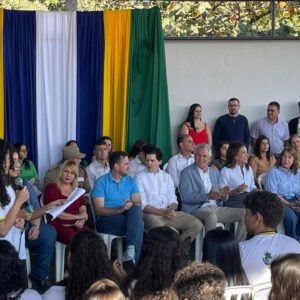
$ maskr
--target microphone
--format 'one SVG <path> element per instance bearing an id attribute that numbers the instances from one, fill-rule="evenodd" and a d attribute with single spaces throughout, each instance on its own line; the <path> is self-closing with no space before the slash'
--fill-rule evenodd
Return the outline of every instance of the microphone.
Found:
<path id="1" fill-rule="evenodd" d="M 15 183 L 17 190 L 22 190 L 24 187 L 23 179 L 19 177 L 18 177 L 15 179 Z M 31 204 L 30 205 L 29 201 L 27 201 L 24 203 L 23 204 L 21 208 L 22 208 L 23 210 L 24 208 L 27 213 L 31 213 L 33 212 L 33 208 Z"/>

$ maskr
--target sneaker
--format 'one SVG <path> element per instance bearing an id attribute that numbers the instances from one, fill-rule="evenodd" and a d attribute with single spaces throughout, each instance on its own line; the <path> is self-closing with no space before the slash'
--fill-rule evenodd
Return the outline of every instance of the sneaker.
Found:
<path id="1" fill-rule="evenodd" d="M 135 246 L 133 245 L 129 245 L 126 250 L 123 254 L 122 259 L 123 262 L 130 261 L 136 262 L 135 261 Z"/>

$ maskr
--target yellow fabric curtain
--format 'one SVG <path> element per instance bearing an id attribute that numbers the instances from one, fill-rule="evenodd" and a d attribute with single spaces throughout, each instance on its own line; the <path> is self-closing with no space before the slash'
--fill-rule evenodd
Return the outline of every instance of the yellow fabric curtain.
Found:
<path id="1" fill-rule="evenodd" d="M 3 59 L 3 23 L 4 17 L 3 19 L 4 10 L 0 8 L 0 138 L 4 138 L 4 78 Z"/>
<path id="2" fill-rule="evenodd" d="M 125 150 L 125 143 L 127 104 L 127 89 L 129 58 L 130 40 L 131 20 L 131 10 L 123 10 L 121 11 L 104 11 L 104 32 L 105 40 L 104 63 L 103 101 L 103 135 L 107 135 L 111 137 L 113 141 L 115 150 Z"/>

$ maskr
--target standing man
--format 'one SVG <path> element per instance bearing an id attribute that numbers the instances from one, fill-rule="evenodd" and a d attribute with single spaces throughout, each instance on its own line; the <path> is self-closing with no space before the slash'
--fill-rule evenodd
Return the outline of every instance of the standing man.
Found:
<path id="1" fill-rule="evenodd" d="M 179 180 L 181 171 L 186 167 L 194 163 L 194 156 L 193 152 L 194 152 L 195 145 L 191 136 L 187 134 L 182 134 L 184 135 L 180 135 L 177 139 L 177 144 L 180 152 L 169 159 L 168 164 L 166 171 L 171 177 L 174 183 L 176 189 L 179 185 Z"/>
<path id="2" fill-rule="evenodd" d="M 149 230 L 155 227 L 162 226 L 167 226 L 177 228 L 181 233 L 181 239 L 191 241 L 195 239 L 195 238 L 203 227 L 202 223 L 196 218 L 177 210 L 178 202 L 175 193 L 175 187 L 170 175 L 160 169 L 160 166 L 162 162 L 162 151 L 158 148 L 147 149 L 146 156 L 147 169 L 140 172 L 137 176 L 137 182 L 141 195 L 142 205 L 144 216 L 145 227 Z"/>
<path id="3" fill-rule="evenodd" d="M 284 210 L 283 205 L 279 199 L 275 194 L 265 191 L 255 191 L 257 192 L 252 192 L 247 195 L 245 201 L 246 212 L 244 217 L 247 231 L 250 235 L 254 235 L 252 238 L 239 244 L 241 255 L 242 264 L 250 284 L 252 285 L 266 283 L 271 283 L 270 265 L 273 258 L 279 255 L 290 253 L 300 253 L 300 246 L 299 242 L 292 238 L 276 233 L 276 228 L 282 219 Z"/>
<path id="4" fill-rule="evenodd" d="M 195 163 L 187 167 L 181 172 L 179 188 L 182 198 L 182 209 L 187 213 L 191 214 L 201 220 L 205 225 L 206 232 L 216 228 L 217 222 L 226 223 L 232 223 L 239 222 L 237 233 L 237 240 L 245 240 L 246 234 L 245 225 L 243 219 L 244 209 L 240 208 L 222 207 L 218 206 L 218 200 L 227 199 L 230 190 L 226 187 L 222 189 L 219 188 L 220 182 L 220 175 L 217 169 L 209 166 L 212 155 L 211 147 L 207 144 L 198 144 L 195 148 Z"/>
<path id="5" fill-rule="evenodd" d="M 90 163 L 86 169 L 87 174 L 89 182 L 91 189 L 92 189 L 97 178 L 109 172 L 110 170 L 109 165 L 107 160 L 108 158 L 108 151 L 106 142 L 103 140 L 99 140 L 95 142 L 93 153 L 95 158 L 92 163 Z"/>
<path id="6" fill-rule="evenodd" d="M 300 116 L 297 117 L 292 119 L 291 119 L 288 124 L 289 128 L 289 134 L 291 135 L 296 134 L 300 135 Z M 299 111 L 300 114 L 300 100 L 298 103 Z"/>
<path id="7" fill-rule="evenodd" d="M 240 100 L 236 98 L 232 98 L 228 100 L 228 114 L 223 115 L 218 118 L 215 125 L 213 132 L 213 142 L 215 149 L 222 140 L 228 141 L 229 143 L 234 142 L 240 142 L 244 144 L 248 147 L 250 143 L 249 126 L 247 118 L 244 116 L 239 114 L 240 104 Z"/>
<path id="8" fill-rule="evenodd" d="M 250 132 L 252 144 L 253 148 L 257 139 L 260 135 L 265 135 L 269 140 L 271 153 L 275 155 L 277 159 L 284 147 L 285 143 L 289 138 L 289 133 L 288 126 L 287 122 L 279 117 L 280 109 L 280 105 L 277 101 L 273 101 L 268 104 L 267 111 L 267 116 L 255 122 L 252 127 Z"/>
<path id="9" fill-rule="evenodd" d="M 110 172 L 102 176 L 97 179 L 91 194 L 94 204 L 97 217 L 96 224 L 97 231 L 104 233 L 118 235 L 122 236 L 126 234 L 126 249 L 122 259 L 124 261 L 137 261 L 140 254 L 143 237 L 144 228 L 140 195 L 136 183 L 133 178 L 127 175 L 129 167 L 129 161 L 128 156 L 125 152 L 117 151 L 110 155 L 109 160 Z"/>

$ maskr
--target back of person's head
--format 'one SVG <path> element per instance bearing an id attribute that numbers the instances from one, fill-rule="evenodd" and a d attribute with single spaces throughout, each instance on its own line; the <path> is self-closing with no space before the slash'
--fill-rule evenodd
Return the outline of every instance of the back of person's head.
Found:
<path id="1" fill-rule="evenodd" d="M 285 299 L 292 300 L 298 300 L 300 297 L 300 254 L 292 253 L 280 256 L 272 260 L 271 265 L 271 277 L 272 287 L 269 296 L 269 300 L 281 300 Z"/>
<path id="2" fill-rule="evenodd" d="M 263 219 L 264 225 L 271 228 L 276 228 L 282 219 L 284 210 L 283 205 L 277 196 L 277 195 L 267 191 L 255 191 L 247 194 L 246 198 L 245 198 L 244 202 L 246 209 L 250 210 L 252 214 L 258 213 L 262 215 Z"/>
<path id="3" fill-rule="evenodd" d="M 69 276 L 66 281 L 66 300 L 80 299 L 86 290 L 96 281 L 105 278 L 112 278 L 111 264 L 110 263 L 107 254 L 107 249 L 101 237 L 92 231 L 83 231 L 76 234 L 72 239 L 69 246 L 69 258 L 68 262 L 69 268 Z"/>
<path id="4" fill-rule="evenodd" d="M 175 276 L 174 280 L 173 287 L 179 298 L 183 300 L 189 299 L 198 300 L 219 300 L 223 299 L 224 291 L 225 291 L 226 279 L 224 273 L 220 269 L 213 265 L 209 263 L 201 263 L 196 261 L 191 263 L 184 268 L 178 271 Z"/>
<path id="5" fill-rule="evenodd" d="M 18 296 L 25 290 L 26 286 L 26 274 L 24 266 L 21 260 L 19 259 L 18 254 L 13 246 L 8 241 L 4 240 L 0 240 L 0 300 L 14 299 L 18 299 Z"/>
<path id="6" fill-rule="evenodd" d="M 85 293 L 83 297 L 83 300 L 125 300 L 125 296 L 124 295 L 116 283 L 111 280 L 107 279 L 102 279 L 92 284 L 92 285 Z"/>
<path id="7" fill-rule="evenodd" d="M 229 286 L 234 285 L 245 285 L 249 284 L 249 283 L 244 270 L 242 266 L 238 242 L 237 241 L 233 233 L 227 230 L 215 229 L 208 232 L 204 238 L 203 247 L 203 261 L 208 262 L 216 266 L 221 269 L 224 273 L 226 277 Z"/>
<path id="8" fill-rule="evenodd" d="M 128 283 L 130 284 L 131 280 L 138 279 L 133 291 L 134 299 L 140 299 L 144 296 L 151 294 L 151 295 L 158 291 L 161 291 L 170 287 L 174 276 L 177 271 L 178 270 L 187 264 L 187 255 L 179 236 L 176 230 L 169 227 L 164 226 L 151 229 L 145 236 L 144 238 L 139 261 L 134 270 L 132 277 Z"/>
<path id="9" fill-rule="evenodd" d="M 116 152 L 112 152 L 109 156 L 109 165 L 111 170 L 113 170 L 115 166 L 115 164 L 118 164 L 127 156 L 129 155 L 125 152 L 123 151 L 114 151 Z"/>

